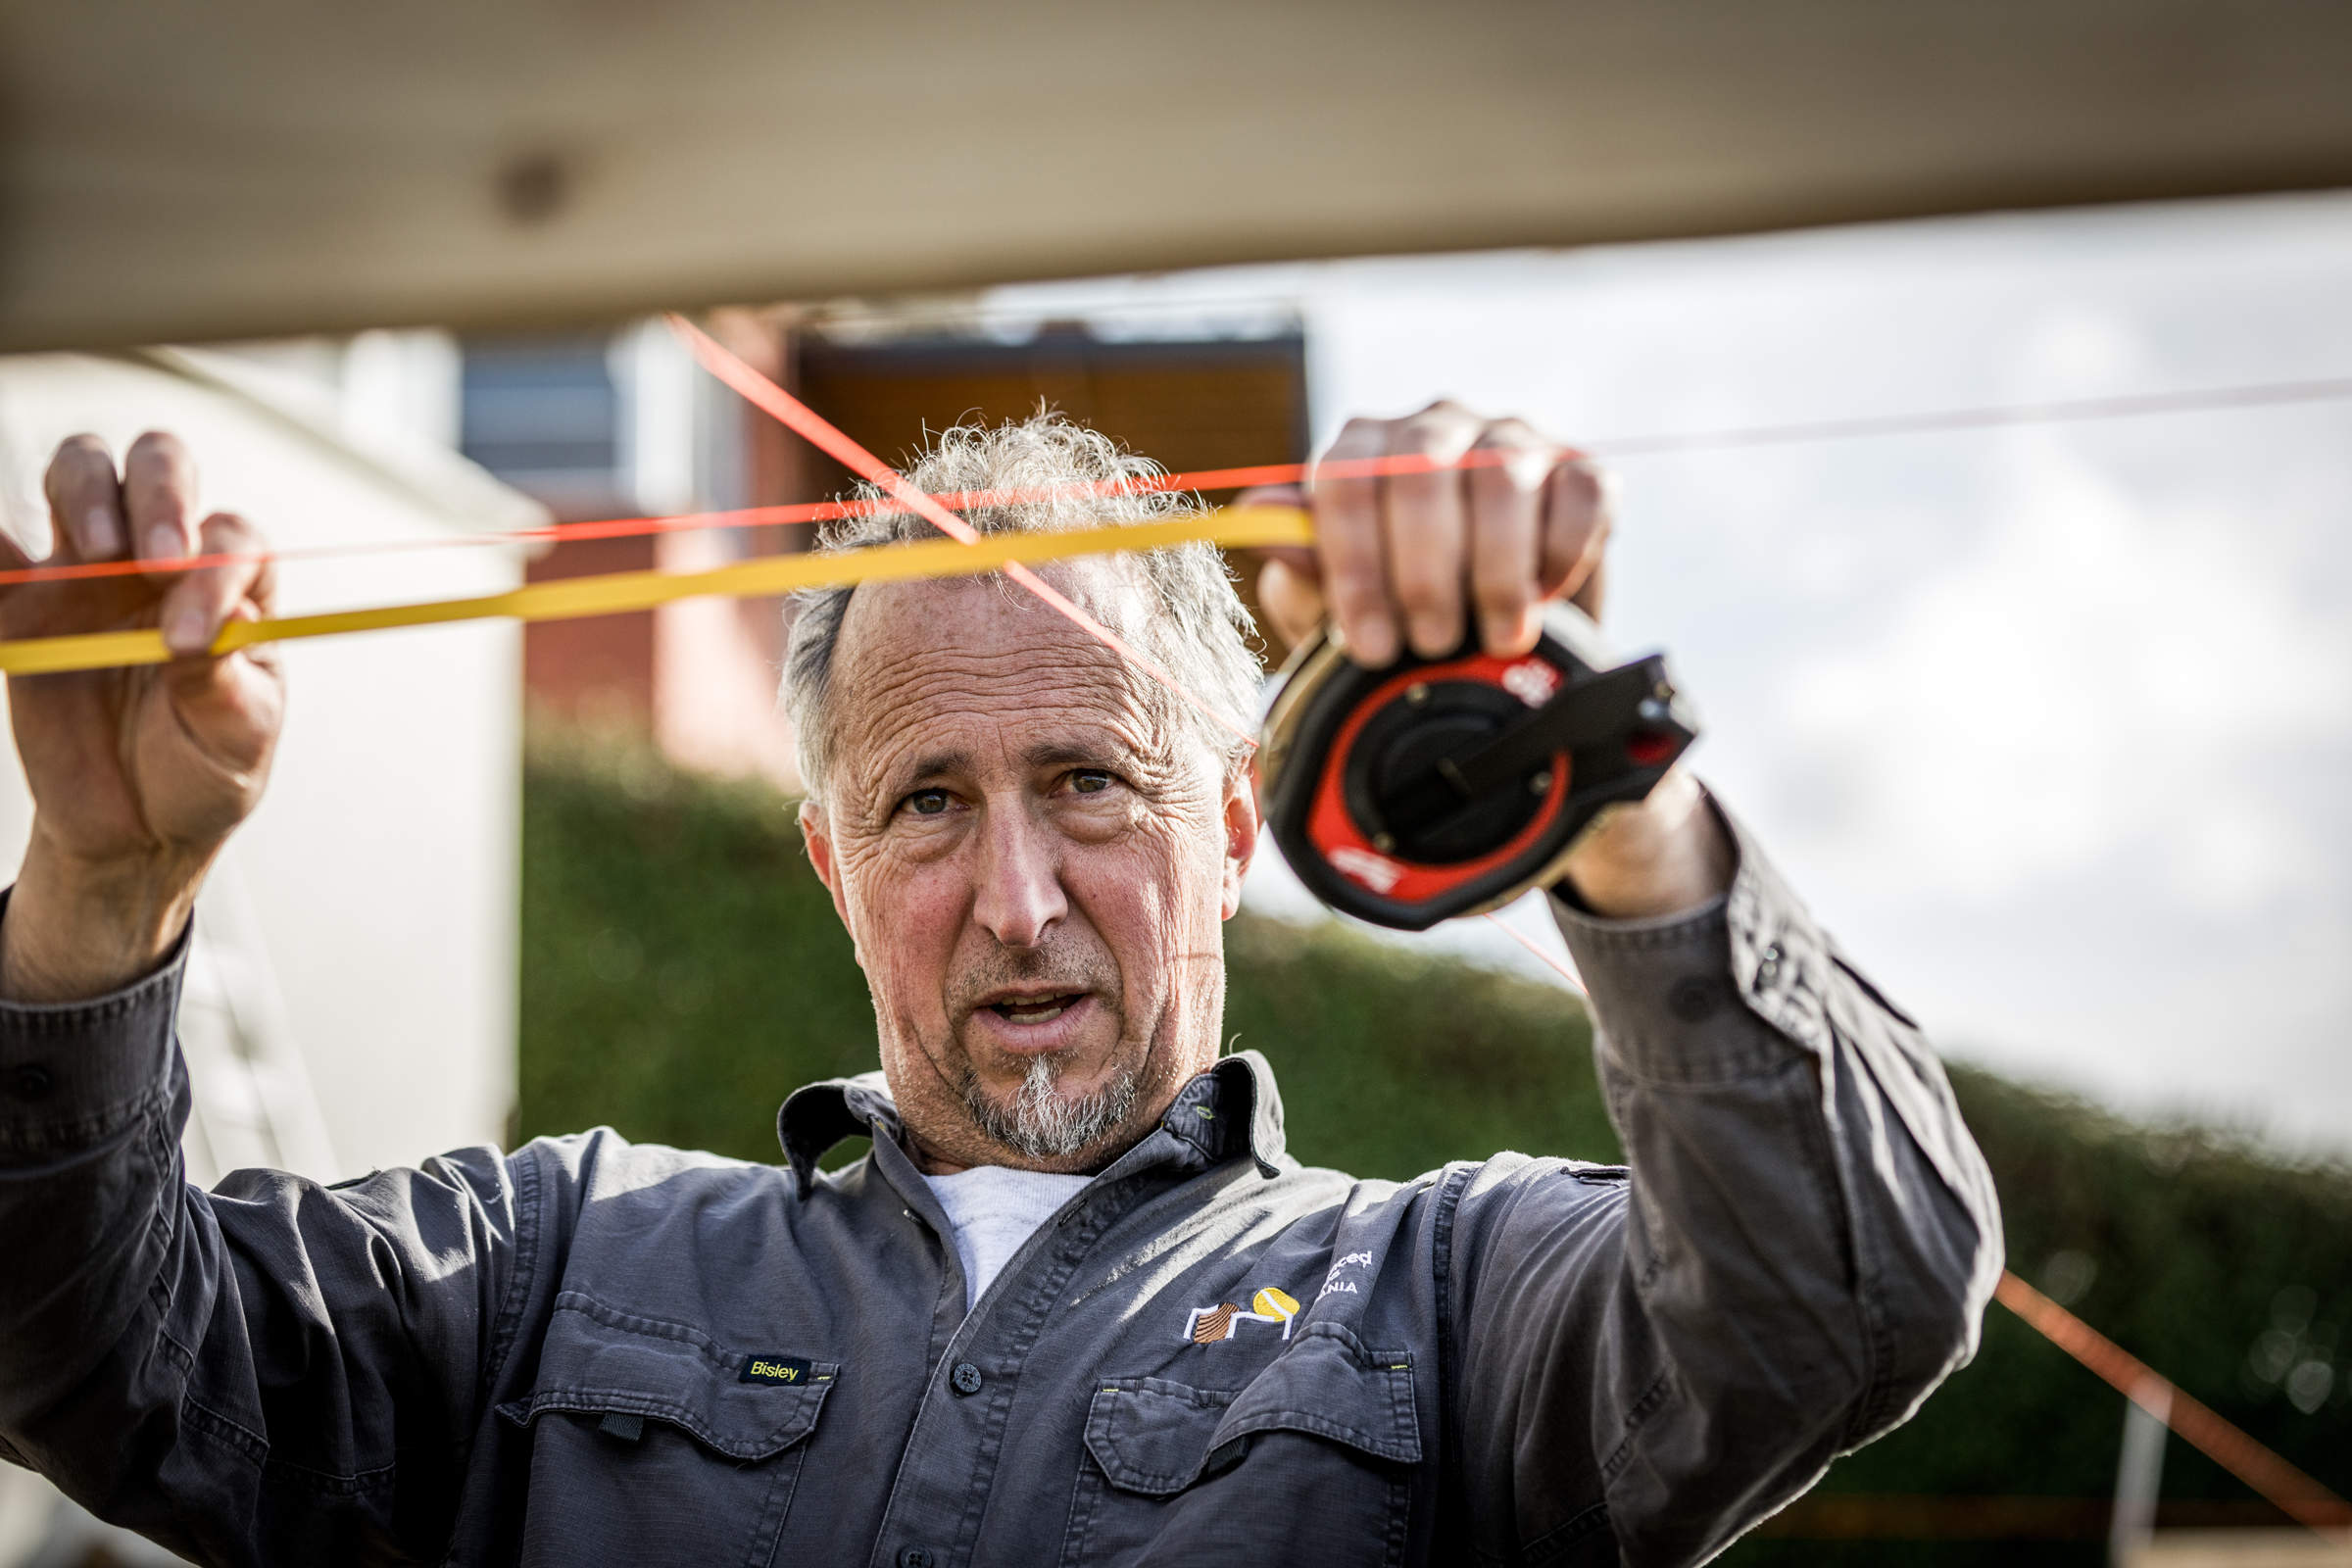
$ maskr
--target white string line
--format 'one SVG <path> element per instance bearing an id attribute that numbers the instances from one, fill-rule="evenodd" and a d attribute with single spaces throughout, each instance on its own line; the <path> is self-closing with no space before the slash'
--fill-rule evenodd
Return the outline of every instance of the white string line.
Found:
<path id="1" fill-rule="evenodd" d="M 1594 440 L 1581 444 L 1592 456 L 1622 458 L 1707 451 L 1737 451 L 1770 446 L 2141 416 L 2168 414 L 2352 400 L 2352 376 L 2246 384 L 2165 393 L 2128 394 L 1875 416 L 1846 416 L 1788 423 Z"/>

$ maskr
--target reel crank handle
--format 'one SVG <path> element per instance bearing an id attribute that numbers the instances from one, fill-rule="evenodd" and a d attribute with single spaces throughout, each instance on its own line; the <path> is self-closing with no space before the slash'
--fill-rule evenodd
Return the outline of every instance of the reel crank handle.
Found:
<path id="1" fill-rule="evenodd" d="M 1463 808 L 1491 791 L 1520 788 L 1563 752 L 1578 760 L 1583 774 L 1613 772 L 1604 754 L 1613 742 L 1623 745 L 1624 760 L 1639 768 L 1674 759 L 1696 738 L 1695 721 L 1680 707 L 1662 655 L 1654 655 L 1570 682 L 1555 695 L 1496 735 L 1454 755 L 1439 758 L 1427 771 L 1382 800 L 1383 813 L 1392 831 L 1407 831 Z"/>

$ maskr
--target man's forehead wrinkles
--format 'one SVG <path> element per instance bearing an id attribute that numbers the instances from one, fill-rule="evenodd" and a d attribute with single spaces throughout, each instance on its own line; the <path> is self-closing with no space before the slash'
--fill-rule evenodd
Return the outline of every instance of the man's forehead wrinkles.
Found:
<path id="1" fill-rule="evenodd" d="M 958 749 L 936 749 L 922 753 L 906 766 L 907 776 L 915 778 L 928 777 L 971 770 L 974 760 L 969 752 Z"/>
<path id="2" fill-rule="evenodd" d="M 1060 647 L 1005 650 L 919 649 L 901 647 L 876 650 L 839 671 L 836 698 L 851 727 L 882 720 L 911 706 L 965 707 L 977 700 L 995 700 L 1026 708 L 1049 698 L 1105 708 L 1144 707 L 1146 699 L 1125 663 L 1102 650 L 1072 650 Z"/>
<path id="3" fill-rule="evenodd" d="M 1151 727 L 1147 714 L 1117 692 L 1078 689 L 1051 680 L 987 688 L 984 693 L 943 679 L 906 686 L 863 704 L 844 738 L 855 748 L 895 755 L 909 749 L 970 751 L 976 746 L 1023 751 L 1045 739 L 1049 731 L 1116 734 L 1138 744 Z"/>
<path id="4" fill-rule="evenodd" d="M 1028 676 L 1059 677 L 1080 671 L 1105 684 L 1130 684 L 1127 662 L 1099 645 L 1056 639 L 1021 644 L 983 646 L 950 643 L 918 643 L 911 639 L 879 638 L 871 645 L 858 650 L 844 670 L 852 687 L 885 687 L 952 670 L 968 679 L 987 680 Z"/>
<path id="5" fill-rule="evenodd" d="M 972 656 L 1021 659 L 1054 653 L 1064 660 L 1087 655 L 1109 668 L 1126 664 L 1122 657 L 1047 607 L 999 578 L 985 578 L 881 585 L 861 591 L 852 602 L 841 645 L 853 654 L 872 652 L 891 662 L 895 657 L 933 657 L 953 651 Z M 1083 609 L 1116 630 L 1124 631 L 1137 594 L 1126 573 L 1099 563 L 1070 563 L 1068 570 L 1049 569 L 1045 575 Z M 903 644 L 902 650 L 886 650 L 891 643 Z"/>
<path id="6" fill-rule="evenodd" d="M 1128 662 L 1024 596 L 1010 601 L 984 582 L 896 585 L 855 601 L 832 680 L 840 781 L 878 811 L 954 754 L 956 775 L 975 782 L 1003 767 L 1033 770 L 1046 761 L 1109 763 L 1144 777 L 1158 777 L 1173 738 L 1147 678 Z M 1116 625 L 1124 582 L 1105 595 L 1075 579 L 1061 586 Z"/>
<path id="7" fill-rule="evenodd" d="M 845 774 L 877 791 L 904 788 L 915 778 L 944 773 L 974 776 L 1004 766 L 1031 770 L 1045 763 L 1138 759 L 1155 755 L 1160 748 L 1146 715 L 1120 704 L 1086 701 L 1054 688 L 1042 688 L 1029 699 L 995 711 L 958 701 L 936 705 L 899 700 L 880 706 L 844 740 Z"/>
<path id="8" fill-rule="evenodd" d="M 1138 725 L 1091 709 L 1041 705 L 1002 723 L 977 714 L 942 715 L 936 722 L 896 725 L 878 735 L 869 762 L 870 777 L 925 776 L 937 773 L 977 774 L 1005 763 L 1023 769 L 1143 756 L 1150 750 L 1150 736 Z"/>
<path id="9" fill-rule="evenodd" d="M 1116 667 L 1084 668 L 1038 661 L 981 662 L 954 655 L 931 660 L 906 660 L 897 670 L 857 671 L 842 693 L 850 731 L 895 730 L 935 719 L 969 716 L 985 709 L 1000 709 L 1007 719 L 1045 712 L 1085 712 L 1105 723 L 1123 717 L 1139 720 L 1148 710 L 1140 692 Z"/>
<path id="10" fill-rule="evenodd" d="M 999 660 L 980 660 L 954 653 L 931 658 L 904 661 L 889 668 L 856 672 L 847 694 L 853 699 L 959 690 L 1023 692 L 1036 686 L 1100 700 L 1114 700 L 1134 688 L 1115 665 L 1068 663 L 1050 655 Z"/>
<path id="11" fill-rule="evenodd" d="M 1021 753 L 1021 760 L 1033 768 L 1102 760 L 1105 747 L 1066 737 L 1057 737 L 1034 742 Z M 1114 742 L 1123 742 L 1128 738 L 1113 735 Z"/>

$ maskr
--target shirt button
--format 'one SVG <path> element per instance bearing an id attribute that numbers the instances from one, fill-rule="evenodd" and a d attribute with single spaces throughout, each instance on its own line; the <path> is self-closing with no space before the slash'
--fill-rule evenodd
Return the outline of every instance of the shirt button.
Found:
<path id="1" fill-rule="evenodd" d="M 1761 989 L 1774 985 L 1785 955 L 1782 945 L 1776 942 L 1768 946 L 1762 951 L 1756 973 L 1756 982 Z"/>
<path id="2" fill-rule="evenodd" d="M 957 1362 L 952 1370 L 950 1381 L 953 1391 L 959 1396 L 969 1396 L 978 1393 L 983 1386 L 983 1378 L 979 1369 L 972 1362 Z"/>
<path id="3" fill-rule="evenodd" d="M 10 1072 L 8 1083 L 11 1093 L 18 1099 L 31 1101 L 42 1099 L 51 1093 L 55 1085 L 53 1076 L 47 1067 L 39 1063 L 24 1063 Z"/>
<path id="4" fill-rule="evenodd" d="M 899 1568 L 933 1568 L 936 1560 L 933 1552 L 925 1546 L 914 1545 L 904 1548 L 898 1556 Z"/>

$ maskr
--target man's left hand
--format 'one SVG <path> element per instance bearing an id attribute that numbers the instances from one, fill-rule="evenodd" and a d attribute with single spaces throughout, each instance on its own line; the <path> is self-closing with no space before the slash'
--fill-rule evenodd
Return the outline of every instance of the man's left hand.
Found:
<path id="1" fill-rule="evenodd" d="M 1488 420 L 1452 402 L 1441 402 L 1401 419 L 1350 419 L 1324 457 L 1309 487 L 1249 491 L 1235 502 L 1306 506 L 1315 517 L 1314 549 L 1274 553 L 1260 576 L 1259 600 L 1280 638 L 1296 645 L 1330 615 L 1341 645 L 1365 667 L 1385 667 L 1409 651 L 1438 659 L 1458 649 L 1472 624 L 1488 652 L 1514 657 L 1536 646 L 1544 603 L 1562 597 L 1598 619 L 1605 577 L 1604 553 L 1612 525 L 1608 487 L 1595 466 L 1516 419 Z M 1694 780 L 1677 766 L 1642 803 L 1606 809 L 1570 858 L 1566 876 L 1586 906 L 1606 917 L 1666 915 L 1700 905 L 1728 888 L 1736 863 L 1730 840 Z M 1330 471 L 1334 466 L 1397 456 L 1431 459 L 1427 471 L 1370 475 Z"/>

